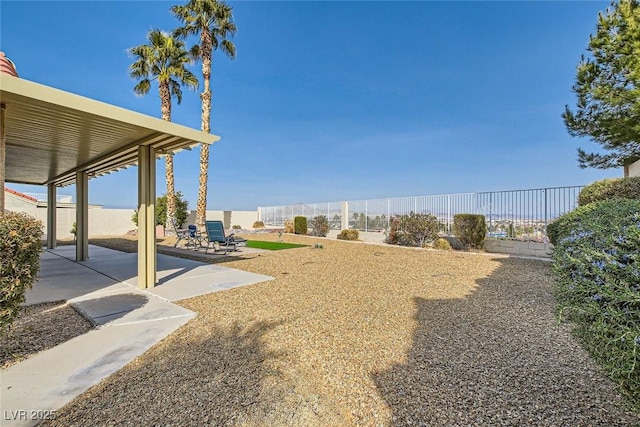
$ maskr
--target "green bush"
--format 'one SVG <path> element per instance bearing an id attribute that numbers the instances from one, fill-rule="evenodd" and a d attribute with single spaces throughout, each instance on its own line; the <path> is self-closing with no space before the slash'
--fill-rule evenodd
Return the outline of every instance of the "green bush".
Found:
<path id="1" fill-rule="evenodd" d="M 640 200 L 615 199 L 591 203 L 561 217 L 558 222 L 557 242 L 553 251 L 553 270 L 557 279 L 554 292 L 557 299 L 561 319 L 573 321 L 577 326 L 573 329 L 593 358 L 602 365 L 607 373 L 636 408 L 640 410 L 640 250 Z"/>
<path id="2" fill-rule="evenodd" d="M 439 238 L 434 241 L 433 247 L 434 249 L 443 250 L 452 250 L 452 247 L 448 240 L 447 240 L 443 238 Z"/>
<path id="3" fill-rule="evenodd" d="M 43 233 L 43 223 L 23 213 L 9 213 L 0 213 L 0 331 L 4 330 L 10 326 L 18 312 L 21 304 L 25 301 L 25 291 L 31 287 L 39 270 L 39 261 L 41 249 L 41 241 Z"/>
<path id="4" fill-rule="evenodd" d="M 308 230 L 307 222 L 307 218 L 304 216 L 298 216 L 294 217 L 294 228 L 295 234 L 297 234 L 306 235 Z"/>
<path id="5" fill-rule="evenodd" d="M 344 230 L 343 230 L 338 234 L 337 239 L 344 240 L 350 240 L 355 241 L 359 239 L 359 234 L 358 230 L 352 229 L 346 229 Z"/>
<path id="6" fill-rule="evenodd" d="M 184 200 L 181 192 L 176 192 L 176 217 L 178 228 L 181 228 L 186 221 L 188 214 L 188 201 Z M 167 207 L 167 198 L 166 194 L 156 198 L 155 215 L 155 225 L 165 225 L 166 221 Z M 136 208 L 132 217 L 132 220 L 137 227 L 138 225 L 138 211 Z"/>
<path id="7" fill-rule="evenodd" d="M 254 228 L 265 228 L 263 221 L 255 221 L 252 226 Z"/>
<path id="8" fill-rule="evenodd" d="M 454 232 L 456 237 L 465 248 L 470 249 L 479 249 L 483 248 L 485 237 L 486 237 L 487 229 L 486 223 L 484 215 L 466 214 L 456 214 L 454 217 Z"/>
<path id="9" fill-rule="evenodd" d="M 593 202 L 607 200 L 614 198 L 619 198 L 640 200 L 640 177 L 630 177 L 628 178 L 620 178 L 600 180 L 584 187 L 580 192 L 578 198 L 578 202 L 579 206 L 583 206 Z"/>
<path id="10" fill-rule="evenodd" d="M 555 246 L 563 238 L 573 231 L 578 225 L 583 224 L 588 218 L 592 218 L 599 215 L 605 216 L 614 221 L 618 218 L 627 216 L 635 211 L 635 204 L 623 199 L 611 199 L 604 202 L 594 202 L 580 207 L 556 219 L 547 225 L 547 235 L 551 243 Z M 599 221 L 590 223 L 590 227 L 600 227 L 601 223 Z"/>
<path id="11" fill-rule="evenodd" d="M 311 235 L 318 237 L 326 237 L 329 231 L 329 223 L 327 217 L 323 215 L 314 217 L 311 221 L 311 225 L 312 229 Z"/>

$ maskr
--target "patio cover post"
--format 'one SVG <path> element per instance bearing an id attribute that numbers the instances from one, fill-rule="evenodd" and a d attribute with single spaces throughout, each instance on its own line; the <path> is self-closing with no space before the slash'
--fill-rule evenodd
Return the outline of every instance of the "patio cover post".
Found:
<path id="1" fill-rule="evenodd" d="M 83 261 L 89 259 L 88 248 L 88 174 L 83 171 L 77 171 L 76 174 L 76 255 L 76 261 Z"/>
<path id="2" fill-rule="evenodd" d="M 5 116 L 6 104 L 0 104 L 0 213 L 4 213 L 5 207 L 5 170 L 6 148 L 6 135 Z"/>
<path id="3" fill-rule="evenodd" d="M 56 233 L 57 221 L 57 216 L 56 193 L 57 187 L 53 184 L 48 184 L 47 201 L 47 248 L 52 249 L 56 248 L 57 244 L 57 237 Z"/>
<path id="4" fill-rule="evenodd" d="M 156 179 L 155 156 L 156 150 L 150 146 L 140 146 L 138 149 L 138 287 L 143 289 L 154 287 L 156 282 L 156 274 L 157 254 L 155 228 L 155 191 Z"/>

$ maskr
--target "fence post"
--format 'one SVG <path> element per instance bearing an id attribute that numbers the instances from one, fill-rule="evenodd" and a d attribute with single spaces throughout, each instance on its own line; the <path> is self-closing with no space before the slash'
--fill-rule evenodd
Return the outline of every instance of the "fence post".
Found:
<path id="1" fill-rule="evenodd" d="M 547 208 L 548 210 L 547 197 L 547 189 L 543 189 L 544 199 L 544 228 L 545 232 L 546 232 L 548 220 L 548 213 Z"/>
<path id="2" fill-rule="evenodd" d="M 349 202 L 345 201 L 342 204 L 342 210 L 341 215 L 342 213 L 341 224 L 341 230 L 346 230 L 350 227 L 348 226 L 349 220 L 349 210 L 348 203 Z"/>
<path id="3" fill-rule="evenodd" d="M 447 234 L 451 234 L 451 204 L 450 195 L 447 195 L 447 213 L 446 232 Z"/>
<path id="4" fill-rule="evenodd" d="M 368 230 L 368 202 L 369 201 L 365 200 L 365 232 L 369 231 Z"/>

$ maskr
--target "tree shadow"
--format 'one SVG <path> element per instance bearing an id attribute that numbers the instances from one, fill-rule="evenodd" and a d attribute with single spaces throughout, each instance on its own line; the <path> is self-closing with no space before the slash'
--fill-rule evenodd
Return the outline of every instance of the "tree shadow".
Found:
<path id="1" fill-rule="evenodd" d="M 390 369 L 371 374 L 376 386 L 392 411 L 392 425 L 450 426 L 467 425 L 561 425 L 582 426 L 605 425 L 609 426 L 638 425 L 640 418 L 621 407 L 621 397 L 573 337 L 567 327 L 557 324 L 555 317 L 555 302 L 550 292 L 551 278 L 539 261 L 501 258 L 495 260 L 501 264 L 488 278 L 477 280 L 477 290 L 464 298 L 447 300 L 431 300 L 414 297 L 416 329 L 406 363 L 393 365 Z"/>
<path id="2" fill-rule="evenodd" d="M 149 301 L 149 297 L 145 294 L 131 293 L 116 293 L 118 294 L 99 295 L 93 298 L 84 298 L 80 297 L 70 301 L 70 305 L 94 326 L 103 325 L 113 322 L 146 305 Z"/>
<path id="3" fill-rule="evenodd" d="M 201 325 L 196 328 L 185 326 L 145 354 L 85 393 L 57 412 L 55 420 L 46 422 L 42 425 L 81 425 L 99 414 L 99 424 L 104 425 L 229 425 L 263 425 L 275 412 L 285 390 L 279 384 L 280 372 L 274 368 L 274 360 L 284 356 L 267 350 L 264 335 L 283 322 L 257 322 L 245 327 L 236 322 L 227 326 Z"/>

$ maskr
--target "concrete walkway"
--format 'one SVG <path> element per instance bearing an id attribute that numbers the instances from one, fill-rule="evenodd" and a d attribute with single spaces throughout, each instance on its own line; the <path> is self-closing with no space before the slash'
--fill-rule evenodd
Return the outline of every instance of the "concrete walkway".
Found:
<path id="1" fill-rule="evenodd" d="M 0 394 L 1 426 L 33 426 L 43 418 L 65 405 L 78 395 L 118 370 L 194 317 L 195 313 L 171 302 L 225 289 L 272 280 L 271 277 L 159 254 L 158 259 L 158 286 L 148 290 L 137 289 L 137 254 L 121 252 L 96 246 L 89 246 L 90 261 L 75 262 L 75 246 L 63 246 L 53 250 L 46 250 L 41 257 L 41 267 L 39 279 L 27 294 L 27 304 L 65 300 L 86 316 L 96 327 L 91 331 L 1 371 L 0 380 Z"/>

